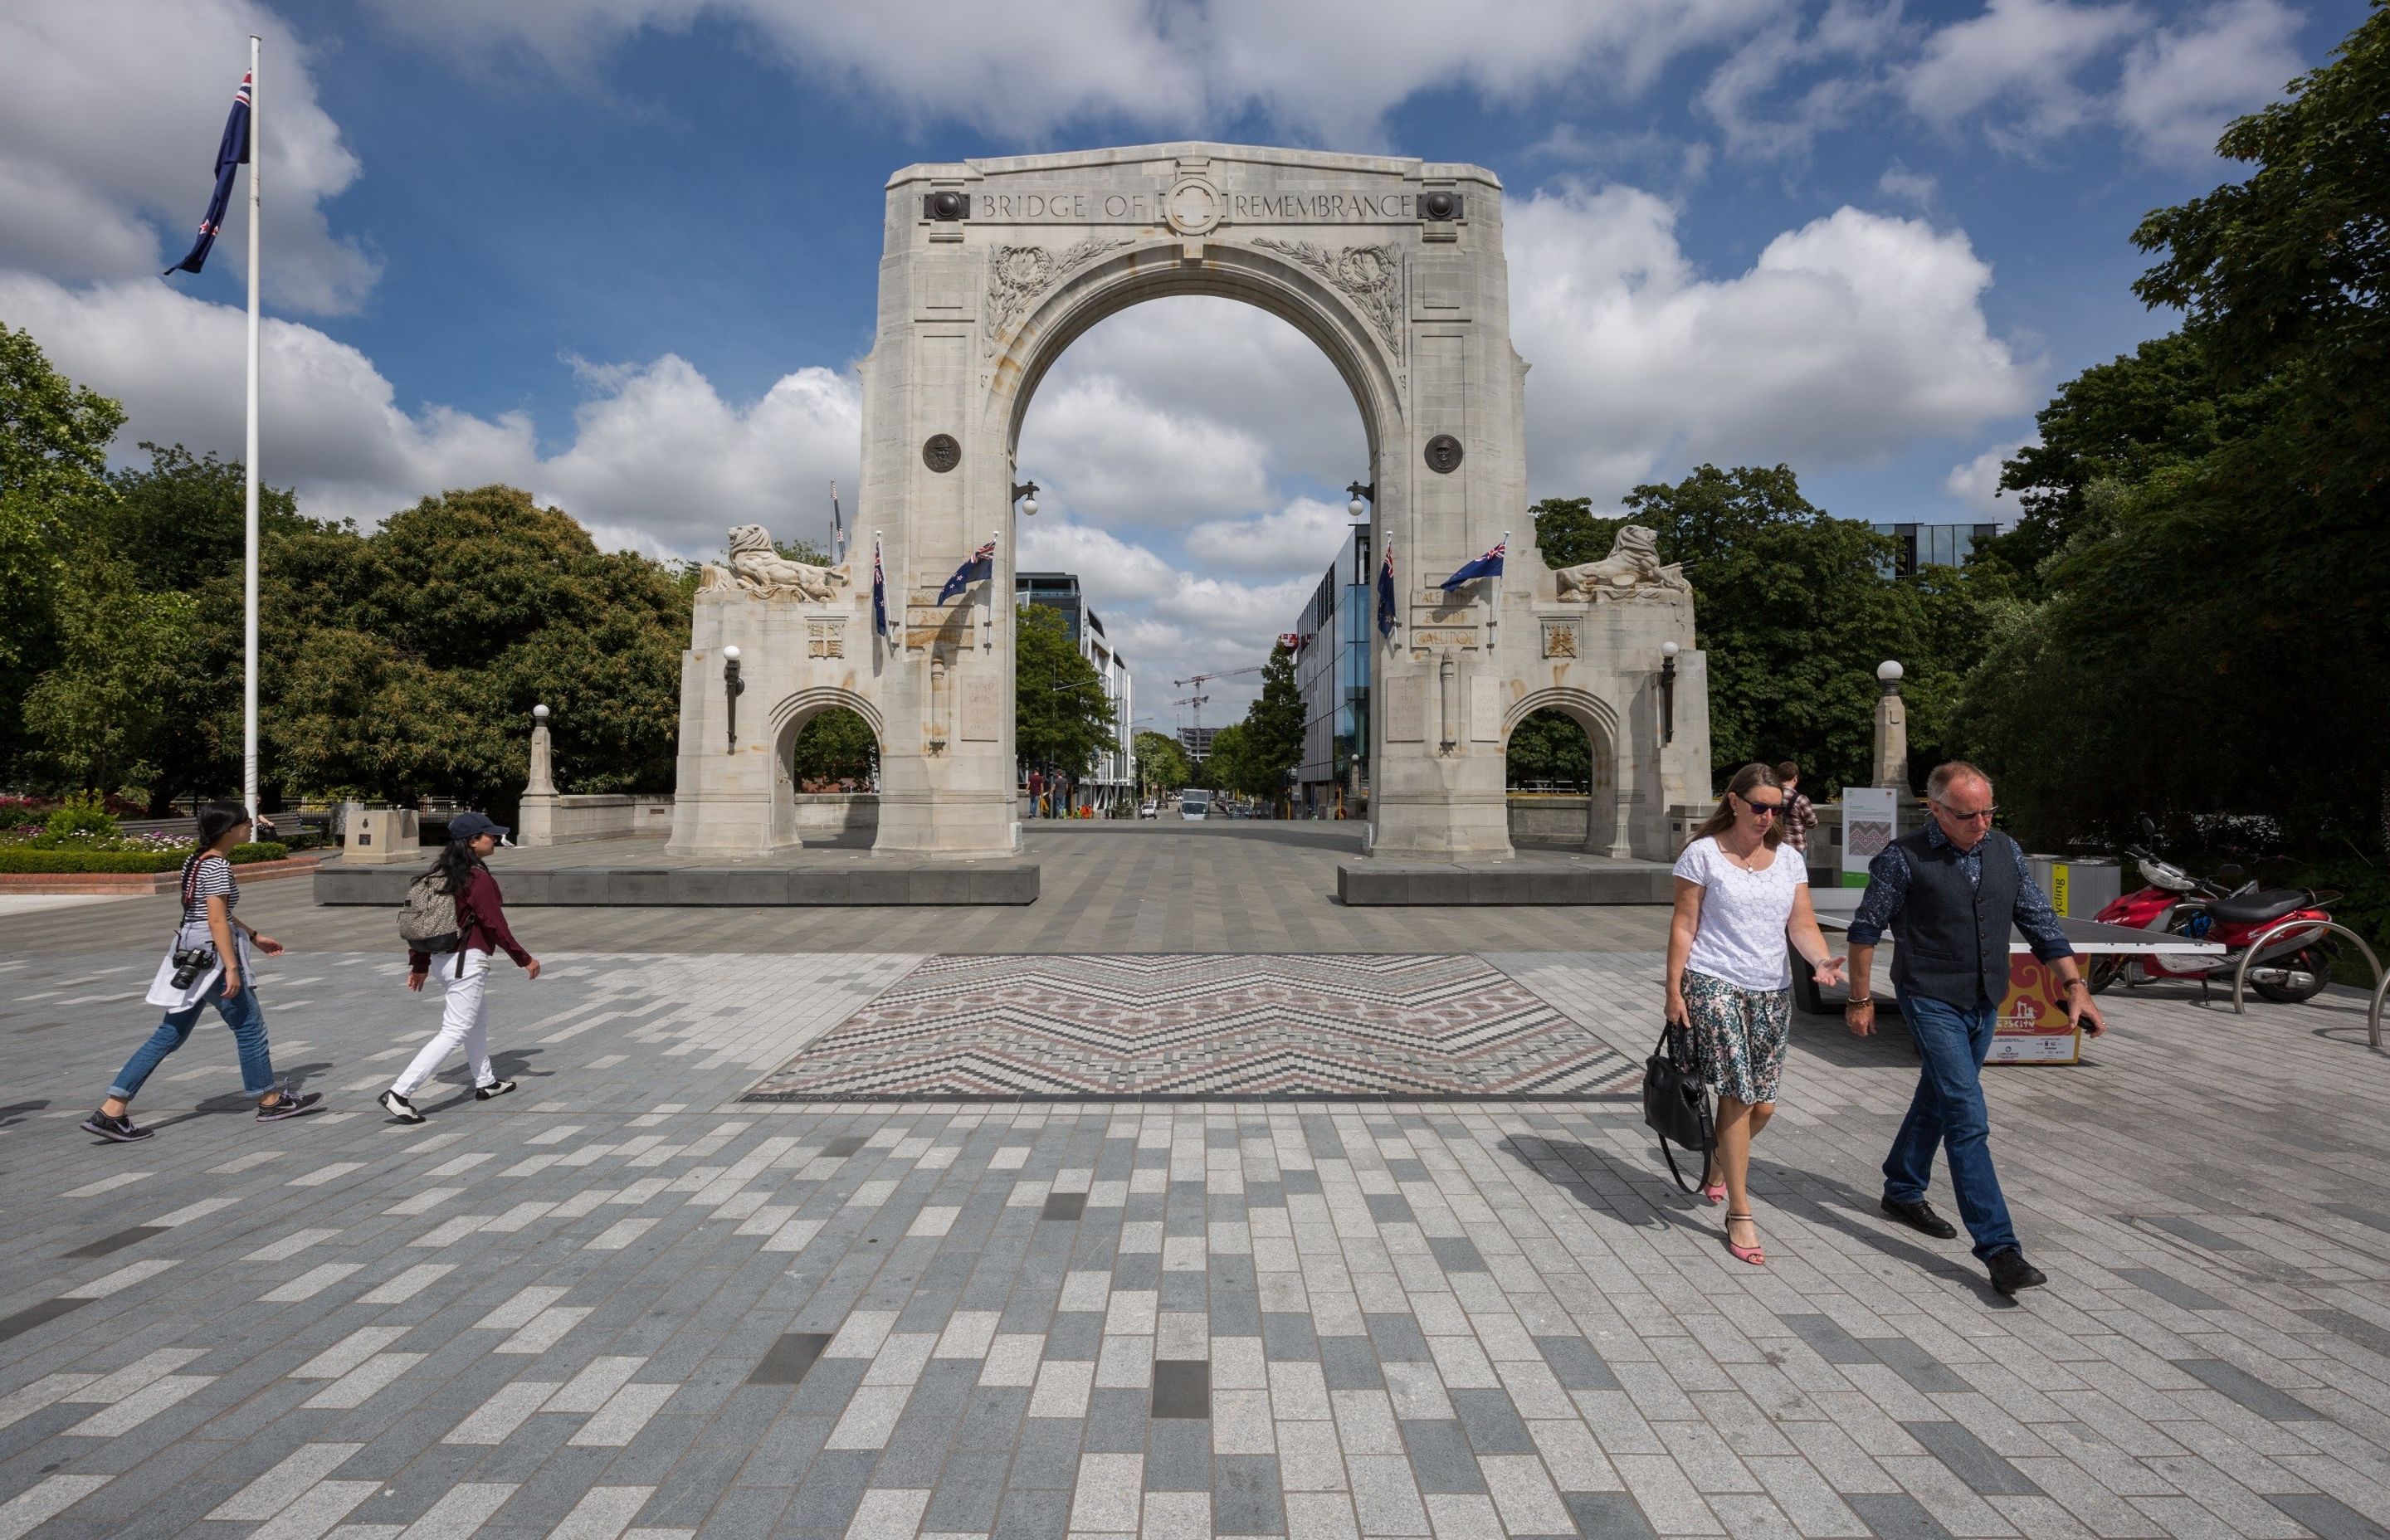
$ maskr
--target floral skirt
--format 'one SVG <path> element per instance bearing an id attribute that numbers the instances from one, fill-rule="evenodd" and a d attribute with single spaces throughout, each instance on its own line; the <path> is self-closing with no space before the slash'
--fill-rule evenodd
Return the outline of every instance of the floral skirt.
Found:
<path id="1" fill-rule="evenodd" d="M 1777 1100 L 1789 1034 L 1789 988 L 1763 991 L 1746 990 L 1688 968 L 1682 975 L 1681 988 L 1690 1019 L 1704 1079 L 1720 1094 L 1752 1106 Z"/>

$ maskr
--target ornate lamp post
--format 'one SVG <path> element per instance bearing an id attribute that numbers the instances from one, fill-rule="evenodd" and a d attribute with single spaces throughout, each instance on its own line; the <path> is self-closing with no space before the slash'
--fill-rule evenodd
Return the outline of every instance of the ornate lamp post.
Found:
<path id="1" fill-rule="evenodd" d="M 1674 696 L 1677 674 L 1677 657 L 1680 649 L 1677 643 L 1670 641 L 1662 645 L 1663 661 L 1659 675 L 1664 714 L 1663 726 L 1663 743 L 1673 743 L 1674 723 Z"/>
<path id="2" fill-rule="evenodd" d="M 727 709 L 728 751 L 735 754 L 737 747 L 737 703 L 746 686 L 741 675 L 740 650 L 735 644 L 723 648 L 725 661 L 724 673 Z"/>

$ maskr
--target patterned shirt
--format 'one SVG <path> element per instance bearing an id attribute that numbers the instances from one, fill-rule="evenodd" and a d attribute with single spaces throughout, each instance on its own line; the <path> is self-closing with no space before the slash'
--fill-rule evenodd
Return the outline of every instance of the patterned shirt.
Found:
<path id="1" fill-rule="evenodd" d="M 1870 862 L 1868 889 L 1847 931 L 1852 945 L 1875 946 L 1901 912 L 1912 877 L 1908 861 L 1898 849 L 1889 845 Z M 2011 840 L 2004 841 L 2015 861 L 2018 885 L 2012 922 L 2025 937 L 2035 956 L 2045 962 L 2075 955 L 2051 905 L 2033 879 L 2021 846 Z M 1957 853 L 1957 864 L 1972 888 L 1980 888 L 1984 851 L 1989 836 L 1972 849 Z M 1937 820 L 1929 819 L 1925 830 L 1929 848 L 1947 848 L 1952 844 Z"/>
<path id="2" fill-rule="evenodd" d="M 183 890 L 186 899 L 183 915 L 184 925 L 204 922 L 207 917 L 207 898 L 224 897 L 228 917 L 237 906 L 239 897 L 230 862 L 220 854 L 209 853 L 198 857 L 195 870 L 187 868 Z"/>

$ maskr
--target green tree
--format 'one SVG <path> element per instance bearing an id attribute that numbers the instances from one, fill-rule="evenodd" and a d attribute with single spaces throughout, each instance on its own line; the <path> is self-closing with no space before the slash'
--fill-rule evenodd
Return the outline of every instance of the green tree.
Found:
<path id="1" fill-rule="evenodd" d="M 175 731 L 172 704 L 192 650 L 193 599 L 186 594 L 145 592 L 123 564 L 95 559 L 73 566 L 64 583 L 57 614 L 62 639 L 59 660 L 37 679 L 23 699 L 23 719 L 47 758 L 78 787 L 103 793 L 122 790 L 146 802 L 157 769 L 148 757 Z"/>
<path id="2" fill-rule="evenodd" d="M 1016 753 L 1025 765 L 1049 765 L 1072 776 L 1086 774 L 1098 755 L 1118 748 L 1111 704 L 1099 673 L 1072 641 L 1062 614 L 1050 607 L 1025 605 L 1016 608 Z"/>
<path id="3" fill-rule="evenodd" d="M 1263 669 L 1263 688 L 1241 722 L 1240 763 L 1244 778 L 1236 788 L 1240 791 L 1275 802 L 1287 796 L 1290 775 L 1302 761 L 1306 711 L 1293 674 L 1293 652 L 1282 643 L 1274 648 Z"/>
<path id="4" fill-rule="evenodd" d="M 106 451 L 125 417 L 119 403 L 76 384 L 55 369 L 31 335 L 0 323 L 0 778 L 23 774 L 32 744 L 21 713 L 24 697 L 39 676 L 60 662 L 65 643 L 60 610 L 75 526 L 84 513 L 107 501 Z"/>
<path id="5" fill-rule="evenodd" d="M 672 786 L 687 603 L 667 571 L 633 553 L 601 554 L 576 520 L 513 488 L 492 486 L 424 499 L 367 535 L 322 526 L 293 533 L 279 545 L 270 573 L 268 652 L 279 696 L 266 726 L 277 770 L 301 788 L 398 798 L 436 790 L 494 802 L 517 791 L 527 765 L 527 712 L 537 701 L 551 705 L 557 778 L 570 791 L 664 790 Z"/>
<path id="6" fill-rule="evenodd" d="M 1190 784 L 1192 773 L 1180 744 L 1174 738 L 1157 732 L 1146 731 L 1134 734 L 1133 746 L 1140 778 L 1147 789 L 1153 791 L 1174 791 Z"/>
<path id="7" fill-rule="evenodd" d="M 867 724 L 857 712 L 842 708 L 830 708 L 818 712 L 798 734 L 792 748 L 792 771 L 802 790 L 834 790 L 839 782 L 852 782 L 859 787 L 867 785 L 880 748 Z"/>
<path id="8" fill-rule="evenodd" d="M 1242 722 L 1220 727 L 1212 736 L 1209 753 L 1196 769 L 1196 785 L 1239 796 L 1257 794 L 1257 774 L 1249 751 L 1247 728 Z"/>
<path id="9" fill-rule="evenodd" d="M 2379 705 L 2390 654 L 2390 567 L 2379 512 L 2390 469 L 2389 247 L 2383 214 L 2390 195 L 2390 8 L 2378 2 L 2330 63 L 2294 83 L 2288 99 L 2229 126 L 2218 148 L 2256 168 L 2243 180 L 2146 219 L 2134 239 L 2160 258 L 2135 288 L 2147 302 L 2182 308 L 2187 322 L 2169 348 L 2215 379 L 2220 409 L 2210 443 L 2192 437 L 2172 455 L 2130 460 L 2083 487 L 2088 518 L 2039 572 L 2050 598 L 2037 610 L 2006 614 L 1968 685 L 1958 728 L 1974 738 L 2037 841 L 2124 831 L 2138 814 L 2265 812 L 2280 822 L 2294 849 L 2325 850 L 2346 839 L 2390 842 L 2390 725 Z M 2091 390 L 2078 380 L 2060 403 Z"/>
<path id="10" fill-rule="evenodd" d="M 1554 568 L 1574 566 L 1609 556 L 1617 529 L 1630 520 L 1594 515 L 1589 497 L 1546 498 L 1531 506 L 1529 511 L 1536 532 L 1537 544 L 1548 565 Z"/>
<path id="11" fill-rule="evenodd" d="M 1721 468 L 1703 464 L 1677 484 L 1638 486 L 1624 498 L 1625 518 L 1584 533 L 1605 555 L 1617 523 L 1631 522 L 1654 529 L 1663 560 L 1681 563 L 1695 593 L 1697 641 L 1706 657 L 1714 772 L 1721 776 L 1752 760 L 1796 759 L 1821 788 L 1861 782 L 1870 765 L 1878 662 L 1895 657 L 1905 664 L 1914 763 L 1944 756 L 1951 701 L 1975 649 L 1962 636 L 1975 595 L 1957 572 L 1906 580 L 1891 575 L 1895 544 L 1860 522 L 1832 518 L 1803 498 L 1789 467 Z"/>

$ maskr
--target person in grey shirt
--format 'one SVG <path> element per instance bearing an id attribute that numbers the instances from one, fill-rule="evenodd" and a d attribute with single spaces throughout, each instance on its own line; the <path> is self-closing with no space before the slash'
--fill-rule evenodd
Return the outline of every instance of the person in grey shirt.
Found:
<path id="1" fill-rule="evenodd" d="M 1932 771 L 1926 794 L 1932 816 L 1925 828 L 1895 841 L 1870 862 L 1869 884 L 1850 927 L 1848 1027 L 1861 1036 L 1875 1029 L 1870 980 L 1874 950 L 1888 930 L 1897 940 L 1892 969 L 1896 1002 L 1919 1050 L 1921 1074 L 1910 1106 L 1884 1164 L 1883 1212 L 1936 1239 L 1957 1235 L 1925 1200 L 1935 1148 L 1946 1149 L 1956 1202 L 1995 1289 L 2007 1295 L 2049 1280 L 2024 1258 L 1999 1187 L 1988 1146 L 1988 1115 L 1978 1075 L 1992 1045 L 1999 1003 L 2007 989 L 2011 924 L 2064 982 L 2068 1022 L 2097 1037 L 2106 1028 L 2051 906 L 2030 876 L 2021 845 L 1991 826 L 1996 810 L 1990 779 L 1972 764 L 1953 761 Z"/>

